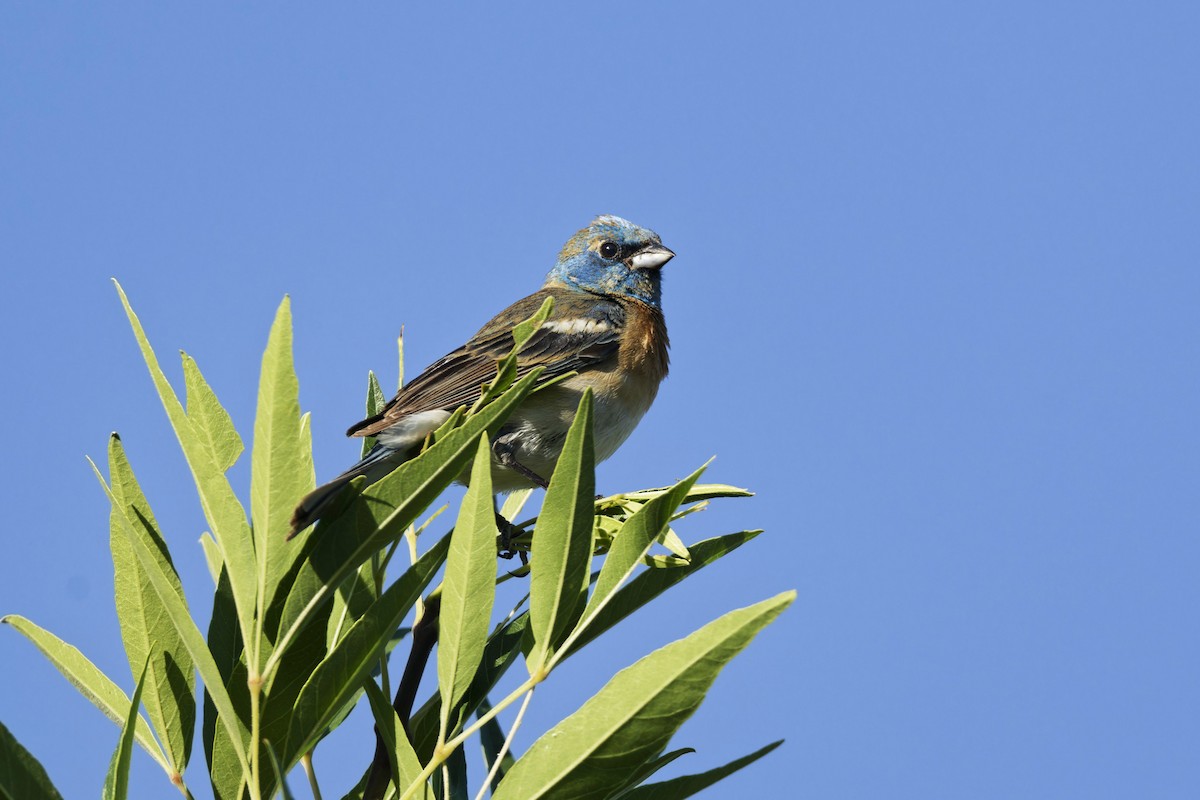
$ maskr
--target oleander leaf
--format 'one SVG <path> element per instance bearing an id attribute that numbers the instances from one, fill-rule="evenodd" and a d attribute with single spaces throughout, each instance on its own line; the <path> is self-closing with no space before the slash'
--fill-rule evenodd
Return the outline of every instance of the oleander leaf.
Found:
<path id="1" fill-rule="evenodd" d="M 56 789 L 39 761 L 25 749 L 6 727 L 0 722 L 0 800 L 62 800 L 62 796 Z"/>
<path id="2" fill-rule="evenodd" d="M 2 623 L 10 625 L 29 640 L 74 687 L 107 717 L 122 725 L 131 700 L 116 684 L 77 649 L 25 618 L 17 615 L 8 615 L 0 619 Z M 172 768 L 155 739 L 148 723 L 140 716 L 135 733 L 136 742 L 161 765 L 168 775 L 172 773 Z"/>
<path id="3" fill-rule="evenodd" d="M 182 774 L 189 760 L 196 719 L 195 674 L 192 658 L 172 623 L 127 537 L 126 528 L 141 540 L 180 602 L 184 604 L 182 586 L 155 518 L 131 468 L 119 437 L 114 433 L 109 440 L 109 472 L 114 500 L 110 516 L 110 545 L 114 567 L 115 601 L 122 639 L 131 671 L 145 668 L 145 690 L 142 698 L 148 719 L 156 732 L 176 773 Z"/>
<path id="4" fill-rule="evenodd" d="M 530 586 L 530 628 L 533 638 L 532 652 L 526 657 L 531 675 L 545 669 L 550 658 L 577 620 L 586 600 L 593 545 L 593 520 L 595 500 L 594 452 L 592 427 L 593 400 L 590 389 L 584 392 L 544 499 L 533 541 Z"/>
<path id="5" fill-rule="evenodd" d="M 448 732 L 449 712 L 468 689 L 479 667 L 487 640 L 495 593 L 496 557 L 496 524 L 492 493 L 490 444 L 485 434 L 480 440 L 472 468 L 469 487 L 462 501 L 459 515 L 453 530 L 443 583 L 438 629 L 437 673 L 442 702 L 441 734 L 444 741 Z"/>
<path id="6" fill-rule="evenodd" d="M 540 737 L 510 770 L 492 800 L 536 800 L 553 797 L 557 800 L 591 797 L 619 788 L 621 776 L 636 770 L 650 758 L 662 751 L 680 725 L 697 709 L 720 670 L 794 599 L 795 592 L 786 592 L 754 605 L 726 614 L 683 639 L 658 650 L 620 672 L 578 710 Z"/>

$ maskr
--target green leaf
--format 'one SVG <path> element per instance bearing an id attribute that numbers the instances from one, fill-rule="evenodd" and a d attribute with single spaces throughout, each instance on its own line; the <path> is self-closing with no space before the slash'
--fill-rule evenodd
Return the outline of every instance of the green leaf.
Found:
<path id="1" fill-rule="evenodd" d="M 778 747 L 784 740 L 778 740 L 754 752 L 712 770 L 693 775 L 683 776 L 663 782 L 637 787 L 624 796 L 622 800 L 683 800 L 696 794 L 722 779 L 752 763 Z"/>
<path id="2" fill-rule="evenodd" d="M 161 606 L 190 654 L 225 727 L 235 745 L 236 754 L 245 774 L 249 776 L 249 765 L 245 750 L 242 746 L 243 733 L 231 699 L 221 679 L 221 673 L 196 624 L 190 615 L 184 597 L 176 591 L 149 548 L 135 532 L 131 523 L 122 512 L 120 516 L 123 530 L 151 585 L 158 596 Z M 121 508 L 117 497 L 104 481 L 97 468 L 92 464 L 97 477 L 114 507 Z"/>
<path id="3" fill-rule="evenodd" d="M 289 591 L 280 626 L 281 631 L 272 660 L 276 660 L 292 638 L 309 622 L 313 612 L 329 600 L 334 588 L 377 552 L 401 536 L 406 528 L 460 475 L 475 452 L 480 435 L 494 433 L 532 389 L 541 373 L 535 370 L 518 382 L 500 398 L 450 432 L 422 454 L 403 464 L 352 500 L 340 516 L 320 523 L 321 532 L 310 540 L 313 544 Z M 269 676 L 271 664 L 263 672 Z"/>
<path id="4" fill-rule="evenodd" d="M 433 775 L 431 780 L 433 788 L 434 796 L 450 800 L 471 800 L 468 791 L 466 758 L 464 748 L 460 745 L 446 758 L 441 767 Z"/>
<path id="5" fill-rule="evenodd" d="M 706 467 L 705 465 L 666 492 L 651 499 L 627 520 L 614 540 L 601 569 L 595 588 L 584 612 L 584 619 L 580 624 L 584 629 L 588 626 L 598 610 L 602 609 L 612 595 L 629 577 L 668 524 L 672 515 Z"/>
<path id="6" fill-rule="evenodd" d="M 449 729 L 458 730 L 486 699 L 515 660 L 528 629 L 529 613 L 525 612 L 499 626 L 489 639 L 478 671 L 468 691 L 451 712 Z M 440 709 L 440 695 L 435 692 L 412 717 L 410 727 L 414 747 L 423 758 L 428 758 L 435 748 L 439 731 Z"/>
<path id="7" fill-rule="evenodd" d="M 500 511 L 501 515 L 506 519 L 510 521 L 515 521 L 516 517 L 527 502 L 534 490 L 533 488 L 524 488 L 522 489 L 517 489 L 509 493 L 505 499 Z"/>
<path id="8" fill-rule="evenodd" d="M 691 754 L 696 752 L 694 748 L 687 747 L 675 750 L 652 759 L 633 772 L 624 782 L 624 787 L 607 796 L 604 800 L 619 800 L 626 797 L 633 788 L 640 784 L 663 768 L 684 755 Z"/>
<path id="9" fill-rule="evenodd" d="M 373 417 L 383 409 L 387 402 L 377 377 L 373 371 L 368 372 L 368 386 L 366 402 L 366 411 L 365 418 Z M 376 437 L 368 436 L 362 439 L 361 457 L 365 457 L 376 444 Z"/>
<path id="10" fill-rule="evenodd" d="M 114 433 L 109 440 L 109 470 L 114 500 L 110 517 L 110 545 L 114 567 L 115 604 L 126 654 L 132 671 L 145 668 L 145 703 L 146 714 L 164 747 L 176 773 L 182 774 L 189 760 L 196 718 L 195 675 L 191 656 L 168 618 L 125 533 L 126 525 L 144 544 L 182 604 L 183 590 L 162 535 L 147 501 L 135 477 L 118 436 Z"/>
<path id="11" fill-rule="evenodd" d="M 85 698 L 92 702 L 106 717 L 122 725 L 131 701 L 118 686 L 77 649 L 23 617 L 14 614 L 0 618 L 0 622 L 10 625 L 29 640 Z M 144 719 L 139 719 L 136 730 L 136 740 L 160 765 L 170 776 L 172 768 L 156 742 L 149 726 Z"/>
<path id="12" fill-rule="evenodd" d="M 286 782 L 285 772 L 281 767 L 278 757 L 273 747 L 269 741 L 264 741 L 264 746 L 266 749 L 271 763 L 277 777 L 282 797 L 282 800 L 295 800 L 295 796 Z"/>
<path id="13" fill-rule="evenodd" d="M 795 592 L 787 592 L 746 608 L 728 613 L 685 638 L 647 656 L 618 674 L 580 709 L 539 738 L 508 773 L 492 800 L 535 800 L 552 797 L 558 800 L 591 797 L 620 786 L 620 776 L 635 770 L 665 747 L 676 730 L 696 710 L 720 670 L 794 599 Z"/>
<path id="14" fill-rule="evenodd" d="M 120 285 L 114 281 L 122 303 L 153 381 L 193 475 L 203 510 L 213 536 L 220 548 L 229 576 L 238 614 L 238 621 L 244 641 L 252 641 L 257 587 L 255 550 L 245 513 L 204 435 L 197 434 L 195 422 L 188 417 L 161 369 L 140 322 Z M 198 414 L 197 419 L 208 419 L 210 415 Z"/>
<path id="15" fill-rule="evenodd" d="M 438 624 L 437 674 L 442 701 L 441 740 L 447 739 L 450 711 L 467 690 L 479 668 L 487 640 L 495 592 L 496 558 L 496 524 L 491 481 L 491 450 L 487 435 L 480 438 L 469 482 L 452 535 L 443 583 L 441 609 Z"/>
<path id="16" fill-rule="evenodd" d="M 291 515 L 300 499 L 313 488 L 306 465 L 306 455 L 299 402 L 298 384 L 293 365 L 290 302 L 286 296 L 278 308 L 262 359 L 252 458 L 251 485 L 251 504 L 258 576 L 258 608 L 265 610 L 282 578 L 303 552 L 302 541 L 288 541 Z"/>
<path id="17" fill-rule="evenodd" d="M 0 800 L 62 800 L 61 796 L 50 780 L 42 765 L 19 742 L 4 725 L 0 722 Z"/>
<path id="18" fill-rule="evenodd" d="M 102 793 L 102 800 L 126 800 L 128 793 L 129 773 L 134 734 L 139 716 L 139 709 L 149 665 L 148 660 L 143 667 L 132 698 L 129 711 L 116 749 L 112 757 Z"/>
<path id="19" fill-rule="evenodd" d="M 394 583 L 388 588 L 317 667 L 301 691 L 294 705 L 285 745 L 280 751 L 286 764 L 291 764 L 314 744 L 349 697 L 360 689 L 394 632 L 444 561 L 449 545 L 448 535 L 437 543 Z"/>
<path id="20" fill-rule="evenodd" d="M 564 660 L 674 585 L 756 537 L 762 531 L 744 531 L 700 541 L 690 547 L 691 561 L 687 565 L 669 568 L 644 570 L 614 594 L 589 622 L 585 629 L 574 639 L 569 649 L 560 660 Z"/>
<path id="21" fill-rule="evenodd" d="M 223 407 L 201 373 L 195 360 L 186 354 L 182 354 L 182 360 L 185 383 L 186 413 L 202 446 L 206 449 L 216 467 L 223 472 L 232 467 L 244 450 L 244 446 L 227 411 Z"/>
<path id="22" fill-rule="evenodd" d="M 593 394 L 589 388 L 584 392 L 544 499 L 533 541 L 530 587 L 530 614 L 533 648 L 526 661 L 531 675 L 544 670 L 550 657 L 577 620 L 586 598 L 593 545 L 593 519 L 595 502 L 594 455 L 592 424 Z"/>
<path id="23" fill-rule="evenodd" d="M 365 684 L 366 693 L 375 719 L 376 728 L 383 740 L 388 752 L 393 782 L 401 791 L 414 783 L 420 775 L 423 767 L 394 709 L 377 684 L 368 680 Z M 427 786 L 425 794 L 432 799 L 432 794 Z"/>
<path id="24" fill-rule="evenodd" d="M 207 633 L 207 643 L 220 672 L 221 683 L 229 695 L 238 715 L 243 719 L 250 719 L 250 703 L 246 669 L 242 656 L 243 649 L 236 611 L 227 573 L 223 569 L 218 577 Z M 209 770 L 209 777 L 216 800 L 241 800 L 241 788 L 244 784 L 243 769 L 238 757 L 238 749 L 248 749 L 248 738 L 235 745 L 225 725 L 218 721 L 219 715 L 210 693 L 205 691 L 201 734 Z"/>
<path id="25" fill-rule="evenodd" d="M 700 502 L 720 498 L 753 497 L 754 493 L 746 489 L 722 484 L 701 484 L 697 483 L 690 490 L 682 502 L 687 503 Z M 644 502 L 671 491 L 674 487 L 664 487 L 660 488 L 648 489 L 624 493 L 613 498 L 605 498 L 601 503 L 619 498 Z"/>
<path id="26" fill-rule="evenodd" d="M 498 363 L 497 376 L 490 384 L 484 384 L 482 393 L 473 410 L 481 408 L 505 391 L 516 379 L 518 374 L 517 357 L 522 348 L 550 316 L 553 306 L 553 298 L 547 297 L 538 311 L 530 318 L 514 326 L 513 332 L 514 344 L 508 355 Z"/>
<path id="27" fill-rule="evenodd" d="M 214 583 L 218 583 L 223 567 L 223 561 L 219 547 L 209 532 L 205 532 L 200 536 L 199 541 L 205 557 L 207 566 Z"/>
<path id="28" fill-rule="evenodd" d="M 344 581 L 336 590 L 327 627 L 326 639 L 327 649 L 331 650 L 350 628 L 378 598 L 373 577 L 373 563 L 367 562 L 362 565 L 357 573 Z"/>

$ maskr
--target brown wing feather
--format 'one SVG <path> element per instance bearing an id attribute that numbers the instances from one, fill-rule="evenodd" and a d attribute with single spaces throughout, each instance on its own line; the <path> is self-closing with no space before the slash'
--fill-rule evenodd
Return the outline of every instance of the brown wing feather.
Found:
<path id="1" fill-rule="evenodd" d="M 540 365 L 546 379 L 595 364 L 618 354 L 624 313 L 618 305 L 574 291 L 550 286 L 518 301 L 492 319 L 466 344 L 435 362 L 401 390 L 379 413 L 352 426 L 346 435 L 359 437 L 375 435 L 410 414 L 439 409 L 450 410 L 463 405 L 472 405 L 480 396 L 482 384 L 495 377 L 497 361 L 508 355 L 513 345 L 512 327 L 533 315 L 549 295 L 556 303 L 550 320 L 569 319 L 580 316 L 595 318 L 598 309 L 611 311 L 606 320 L 610 327 L 588 333 L 565 335 L 544 327 L 535 333 L 518 355 L 518 379 Z"/>

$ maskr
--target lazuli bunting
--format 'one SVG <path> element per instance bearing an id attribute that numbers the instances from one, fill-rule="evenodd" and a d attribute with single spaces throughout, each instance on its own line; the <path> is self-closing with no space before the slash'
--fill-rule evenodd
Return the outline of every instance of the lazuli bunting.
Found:
<path id="1" fill-rule="evenodd" d="M 573 371 L 576 375 L 529 397 L 515 411 L 492 442 L 492 478 L 497 493 L 535 486 L 545 488 L 557 461 L 584 390 L 591 387 L 594 395 L 594 444 L 597 463 L 611 456 L 630 434 L 650 406 L 668 370 L 668 337 L 661 305 L 661 267 L 674 256 L 655 233 L 616 216 L 603 215 L 568 240 L 540 290 L 508 307 L 480 329 L 467 343 L 434 363 L 408 384 L 379 413 L 350 427 L 347 436 L 375 436 L 377 444 L 357 465 L 303 498 L 292 519 L 293 534 L 313 523 L 340 488 L 361 474 L 375 481 L 417 453 L 426 437 L 460 406 L 470 406 L 480 397 L 482 384 L 495 377 L 496 363 L 513 349 L 513 327 L 536 313 L 548 296 L 554 299 L 552 314 L 517 355 L 518 377 L 540 365 L 544 381 Z"/>

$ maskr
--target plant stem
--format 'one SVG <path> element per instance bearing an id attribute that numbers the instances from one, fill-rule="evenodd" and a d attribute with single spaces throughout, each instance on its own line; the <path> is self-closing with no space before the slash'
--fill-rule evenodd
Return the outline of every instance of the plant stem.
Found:
<path id="1" fill-rule="evenodd" d="M 250 794 L 251 800 L 261 800 L 260 771 L 260 760 L 261 716 L 260 700 L 262 685 L 261 676 L 253 675 L 248 678 L 248 682 L 251 704 L 251 737 L 249 754 L 251 770 Z"/>
<path id="2" fill-rule="evenodd" d="M 502 746 L 497 754 L 485 779 L 474 800 L 483 800 L 488 789 L 499 770 L 504 758 L 508 752 L 513 741 L 517 730 L 520 726 L 527 709 L 530 704 L 534 690 L 532 687 L 526 695 Z"/>
<path id="3" fill-rule="evenodd" d="M 308 779 L 314 800 L 322 800 L 322 796 L 319 787 L 312 760 L 312 751 L 310 750 L 303 755 L 301 759 L 301 763 Z"/>
<path id="4" fill-rule="evenodd" d="M 437 641 L 441 596 L 439 588 L 430 593 L 424 604 L 424 612 L 414 625 L 411 636 L 412 647 L 393 702 L 393 707 L 399 718 L 404 732 L 411 740 L 410 721 L 412 710 L 421 679 L 433 648 Z M 385 794 L 391 775 L 389 755 L 382 736 L 376 727 L 376 747 L 366 786 L 363 793 L 363 800 L 380 800 Z"/>
<path id="5" fill-rule="evenodd" d="M 417 790 L 465 740 L 475 733 L 498 714 L 529 692 L 546 677 L 546 673 L 532 676 L 458 735 L 439 748 L 414 782 L 404 790 L 400 800 L 409 800 Z"/>

